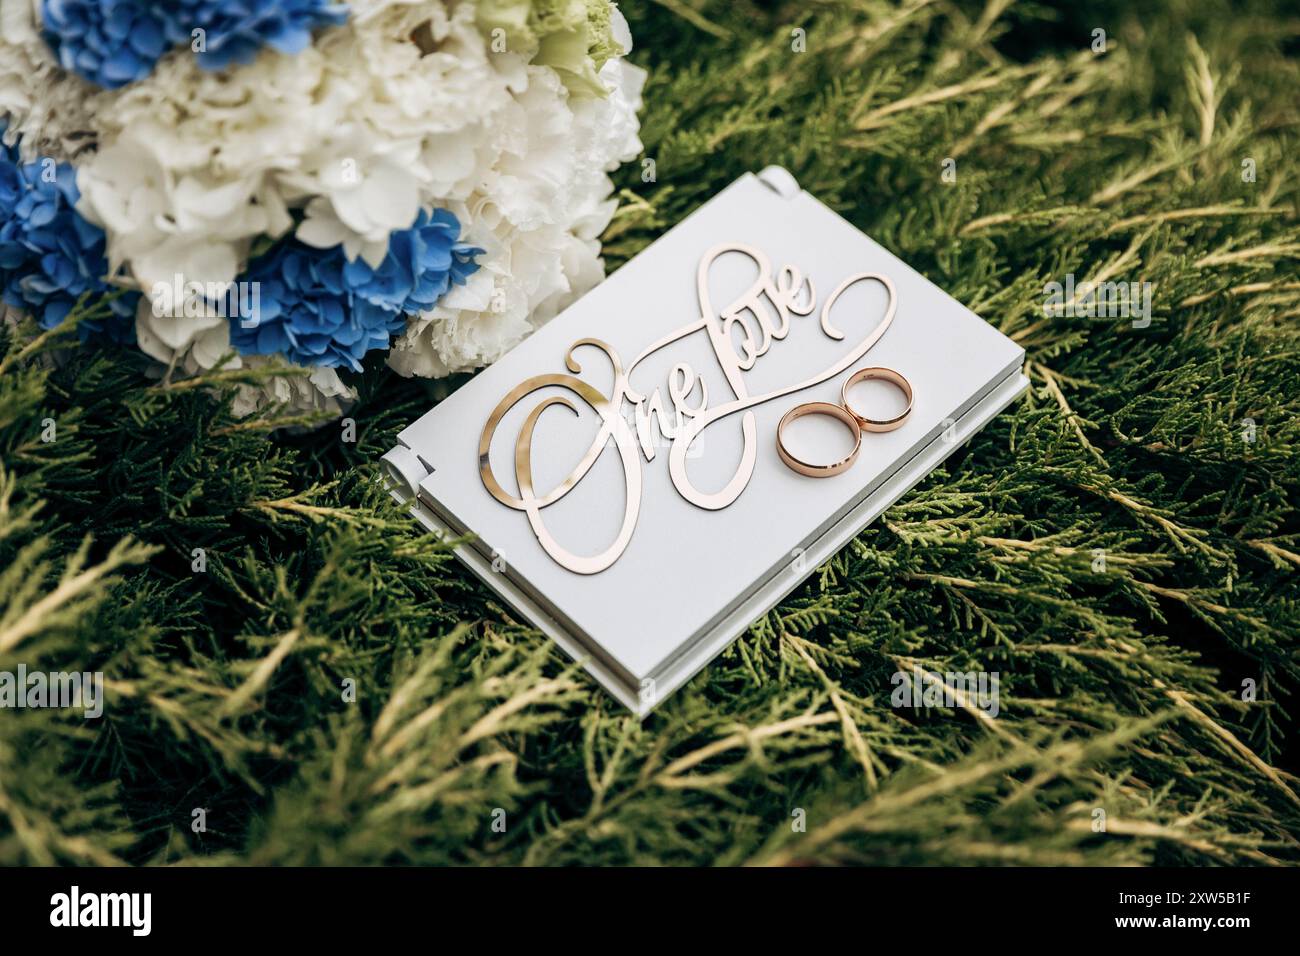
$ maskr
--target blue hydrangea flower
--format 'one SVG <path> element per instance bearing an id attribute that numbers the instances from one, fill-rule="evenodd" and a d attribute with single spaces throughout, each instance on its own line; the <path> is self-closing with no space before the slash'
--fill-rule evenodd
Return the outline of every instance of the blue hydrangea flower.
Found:
<path id="1" fill-rule="evenodd" d="M 431 214 L 421 211 L 413 227 L 391 234 L 388 252 L 376 268 L 360 258 L 348 261 L 341 246 L 321 250 L 291 239 L 252 263 L 241 281 L 258 283 L 255 299 L 250 292 L 229 299 L 232 345 L 243 354 L 283 354 L 294 364 L 360 369 L 362 356 L 374 349 L 388 349 L 391 336 L 404 328 L 407 315 L 431 308 L 454 284 L 462 284 L 479 266 L 472 259 L 483 251 L 459 242 L 460 223 L 452 213 L 438 209 Z M 256 310 L 239 307 L 250 300 L 257 303 Z"/>
<path id="2" fill-rule="evenodd" d="M 79 195 L 71 165 L 45 160 L 24 165 L 15 150 L 0 143 L 0 295 L 7 304 L 33 314 L 43 328 L 50 329 L 61 323 L 83 294 L 101 295 L 112 291 L 105 279 L 108 272 L 104 232 L 81 217 L 74 208 Z M 86 320 L 78 327 L 83 339 L 95 335 L 121 343 L 134 342 L 134 315 L 139 293 L 120 294 L 110 301 L 111 317 L 106 320 Z"/>
<path id="3" fill-rule="evenodd" d="M 310 44 L 312 29 L 345 22 L 348 10 L 334 0 L 41 0 L 44 34 L 63 67 L 102 87 L 115 89 L 148 76 L 167 49 L 180 46 L 196 49 L 202 65 L 214 70 L 249 61 L 266 44 L 286 53 L 297 53 Z"/>
<path id="4" fill-rule="evenodd" d="M 102 87 L 114 89 L 147 76 L 169 45 L 165 32 L 165 16 L 160 3 L 149 0 L 42 0 L 42 18 L 45 37 L 63 67 Z"/>
<path id="5" fill-rule="evenodd" d="M 168 5 L 176 9 L 171 15 L 169 35 L 173 43 L 193 45 L 193 30 L 201 27 L 205 32 L 205 48 L 198 53 L 201 65 L 210 70 L 218 70 L 235 63 L 250 63 L 262 46 L 270 46 L 283 53 L 296 54 L 310 45 L 312 31 L 319 27 L 342 24 L 347 18 L 347 7 L 333 0 L 180 0 Z"/>

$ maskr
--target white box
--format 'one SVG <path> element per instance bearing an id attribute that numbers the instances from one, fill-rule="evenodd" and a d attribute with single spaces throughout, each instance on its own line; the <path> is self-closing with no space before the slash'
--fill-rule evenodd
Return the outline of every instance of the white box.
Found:
<path id="1" fill-rule="evenodd" d="M 384 456 L 396 495 L 435 533 L 474 536 L 456 552 L 489 586 L 585 667 L 614 696 L 641 716 L 647 713 L 1025 390 L 1022 349 L 797 186 L 783 169 L 742 176 L 591 292 L 398 435 L 399 445 Z M 896 316 L 875 344 L 841 373 L 795 393 L 754 405 L 753 472 L 742 493 L 723 509 L 711 511 L 685 500 L 669 474 L 670 442 L 659 442 L 650 461 L 638 444 L 633 458 L 641 483 L 636 527 L 618 559 L 598 573 L 574 573 L 547 554 L 525 515 L 492 497 L 479 474 L 479 441 L 492 410 L 521 382 L 549 372 L 572 376 L 563 363 L 577 340 L 599 338 L 621 359 L 632 389 L 647 397 L 658 388 L 671 423 L 670 379 L 678 363 L 688 364 L 707 387 L 712 410 L 737 400 L 706 329 L 697 329 L 633 365 L 649 346 L 702 318 L 696 273 L 705 252 L 722 243 L 742 243 L 765 254 L 774 273 L 791 264 L 813 283 L 817 307 L 808 315 L 790 314 L 786 332 L 762 351 L 762 325 L 749 315 L 747 324 L 760 348 L 751 369 L 737 373 L 750 397 L 784 389 L 840 364 L 882 319 L 889 299 L 883 284 L 865 280 L 845 290 L 827 319 L 844 337 L 834 340 L 821 327 L 821 309 L 845 278 L 866 272 L 887 276 L 895 288 Z M 782 414 L 803 401 L 838 401 L 843 380 L 863 366 L 888 366 L 908 377 L 915 394 L 912 415 L 900 429 L 886 433 L 863 432 L 861 454 L 850 469 L 832 478 L 813 478 L 792 472 L 777 456 L 774 431 Z M 558 386 L 535 389 L 503 415 L 487 458 L 506 495 L 520 497 L 514 478 L 515 441 L 527 413 L 546 397 L 568 396 L 577 412 L 552 407 L 539 417 L 531 443 L 531 471 L 540 497 L 568 476 L 601 431 L 598 412 Z M 592 467 L 566 496 L 539 511 L 548 533 L 568 551 L 589 556 L 609 548 L 624 521 L 626 478 L 619 449 L 607 441 Z M 726 486 L 743 456 L 744 409 L 707 426 L 683 461 L 691 483 L 705 494 Z M 712 303 L 732 303 L 754 277 L 756 265 L 741 253 L 716 259 L 704 280 Z M 615 378 L 608 359 L 592 346 L 574 350 L 583 381 L 608 397 Z M 800 441 L 824 440 L 828 461 L 849 431 L 831 419 L 803 419 Z M 734 350 L 744 334 L 733 328 L 728 336 Z M 768 308 L 769 329 L 778 325 L 779 311 Z M 625 398 L 618 407 L 626 418 L 634 407 Z"/>

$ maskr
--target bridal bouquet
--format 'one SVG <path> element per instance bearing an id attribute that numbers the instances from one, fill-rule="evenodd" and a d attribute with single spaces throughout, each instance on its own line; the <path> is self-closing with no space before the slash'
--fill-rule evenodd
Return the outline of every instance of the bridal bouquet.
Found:
<path id="1" fill-rule="evenodd" d="M 144 0 L 0 0 L 0 292 L 9 320 L 28 314 L 50 329 L 90 303 L 98 306 L 77 326 L 83 337 L 139 348 L 175 376 L 218 368 L 270 368 L 261 385 L 242 385 L 236 410 L 245 415 L 268 401 L 336 411 L 352 394 L 343 376 L 378 349 L 401 375 L 439 376 L 488 364 L 604 277 L 598 238 L 615 210 L 609 171 L 640 153 L 637 116 L 644 73 L 624 60 L 632 41 L 624 18 L 609 0 Z"/>

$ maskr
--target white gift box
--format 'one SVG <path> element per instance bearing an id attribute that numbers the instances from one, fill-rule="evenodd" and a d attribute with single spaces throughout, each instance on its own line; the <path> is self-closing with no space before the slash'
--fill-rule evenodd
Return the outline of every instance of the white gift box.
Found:
<path id="1" fill-rule="evenodd" d="M 394 492 L 433 533 L 468 538 L 455 552 L 488 586 L 583 665 L 615 697 L 641 716 L 648 713 L 1026 389 L 1021 348 L 800 188 L 787 171 L 771 167 L 739 178 L 600 285 L 403 431 L 384 459 Z M 777 456 L 776 429 L 783 414 L 804 401 L 839 402 L 844 380 L 867 365 L 894 368 L 909 380 L 915 393 L 911 415 L 897 431 L 862 433 L 860 455 L 849 469 L 826 479 L 796 473 Z M 834 462 L 852 445 L 850 429 L 828 417 L 808 417 L 790 425 L 786 446 L 805 459 Z M 886 419 L 899 410 L 893 386 L 868 381 L 847 396 L 859 412 Z M 485 468 L 500 492 L 494 497 L 480 468 L 480 443 L 489 431 Z M 860 358 L 853 354 L 879 334 Z"/>

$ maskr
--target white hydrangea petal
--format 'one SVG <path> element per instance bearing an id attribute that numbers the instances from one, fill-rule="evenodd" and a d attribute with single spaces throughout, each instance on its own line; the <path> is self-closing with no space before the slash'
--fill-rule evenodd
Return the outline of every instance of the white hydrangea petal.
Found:
<path id="1" fill-rule="evenodd" d="M 238 259 L 235 252 L 228 244 L 196 238 L 191 240 L 162 242 L 133 260 L 133 272 L 143 288 L 149 291 L 159 282 L 170 286 L 179 282 L 228 283 L 235 281 L 238 269 Z"/>
<path id="2" fill-rule="evenodd" d="M 329 248 L 343 243 L 350 235 L 350 231 L 335 215 L 332 207 L 323 200 L 314 200 L 307 207 L 305 217 L 299 225 L 295 233 L 296 238 L 308 245 L 317 248 Z"/>
<path id="3" fill-rule="evenodd" d="M 616 4 L 611 4 L 610 12 L 611 28 L 611 35 L 615 42 L 619 44 L 624 56 L 633 50 L 633 39 L 630 28 L 626 19 Z"/>
<path id="4" fill-rule="evenodd" d="M 201 368 L 208 369 L 215 367 L 220 360 L 231 352 L 228 321 L 221 320 L 217 324 L 196 336 L 191 352 L 194 360 Z M 240 368 L 239 356 L 232 357 L 228 368 Z"/>

